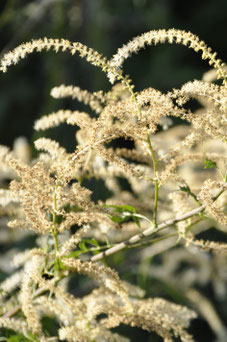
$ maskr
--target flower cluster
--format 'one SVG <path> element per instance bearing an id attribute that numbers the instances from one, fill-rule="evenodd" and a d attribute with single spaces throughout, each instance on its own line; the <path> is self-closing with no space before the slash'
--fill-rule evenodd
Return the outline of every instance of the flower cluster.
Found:
<path id="1" fill-rule="evenodd" d="M 0 330 L 2 335 L 12 330 L 30 341 L 129 341 L 111 329 L 123 324 L 155 332 L 167 342 L 174 341 L 175 336 L 182 341 L 193 342 L 193 338 L 186 330 L 199 311 L 208 322 L 216 335 L 221 339 L 226 331 L 212 304 L 197 291 L 196 285 L 202 286 L 212 279 L 215 292 L 221 298 L 226 295 L 225 272 L 227 244 L 216 241 L 205 241 L 195 235 L 212 228 L 226 233 L 226 221 L 227 103 L 226 68 L 206 44 L 193 34 L 174 29 L 147 32 L 120 48 L 109 61 L 97 52 L 79 43 L 72 43 L 66 40 L 40 39 L 21 45 L 4 56 L 0 63 L 0 70 L 6 72 L 9 66 L 18 62 L 32 52 L 52 49 L 76 53 L 105 72 L 111 83 L 118 81 L 107 93 L 100 91 L 92 93 L 71 85 L 52 88 L 51 95 L 55 98 L 70 97 L 88 106 L 94 115 L 76 110 L 61 110 L 45 115 L 35 122 L 34 130 L 44 131 L 64 123 L 76 127 L 76 150 L 71 154 L 56 141 L 45 137 L 37 139 L 33 144 L 40 153 L 36 159 L 30 160 L 29 153 L 18 154 L 16 147 L 12 152 L 4 146 L 0 146 L 0 205 L 1 221 L 6 241 L 17 239 L 19 234 L 24 237 L 38 235 L 35 247 L 21 252 L 15 250 L 0 261 L 0 267 L 5 269 L 8 276 L 0 285 Z M 165 94 L 151 87 L 135 93 L 133 83 L 123 72 L 123 61 L 147 46 L 164 42 L 182 44 L 202 54 L 202 59 L 208 60 L 215 70 L 206 80 L 189 82 Z M 104 258 L 120 251 L 140 246 L 146 247 L 134 257 L 142 264 L 147 259 L 161 253 L 162 265 L 149 265 L 152 275 L 175 288 L 194 310 L 161 298 L 144 298 L 144 293 L 138 286 L 122 281 L 116 271 L 106 265 Z M 109 193 L 106 200 L 95 200 L 86 180 L 102 180 Z M 78 279 L 87 277 L 91 280 L 87 291 L 81 295 L 68 289 L 73 277 Z M 58 326 L 52 337 L 43 327 L 43 317 L 52 317 Z M 185 261 L 193 264 L 194 268 L 180 272 L 179 263 Z M 200 105 L 199 109 L 190 109 L 187 102 L 194 98 Z M 123 139 L 130 143 L 130 149 L 117 144 Z M 176 117 L 182 124 L 171 127 Z M 207 262 L 206 250 L 211 252 L 211 261 Z M 10 257 L 12 263 L 8 270 L 5 265 Z M 222 78 L 223 84 L 211 83 Z M 98 264 L 101 259 L 105 265 Z"/>

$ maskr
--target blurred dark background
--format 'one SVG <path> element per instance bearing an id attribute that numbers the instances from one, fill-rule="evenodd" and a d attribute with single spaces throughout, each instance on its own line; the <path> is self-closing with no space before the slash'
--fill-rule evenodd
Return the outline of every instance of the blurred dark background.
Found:
<path id="1" fill-rule="evenodd" d="M 135 36 L 149 30 L 174 28 L 188 30 L 196 34 L 218 53 L 219 58 L 225 60 L 227 49 L 225 42 L 227 15 L 227 0 L 193 0 L 189 1 L 165 0 L 40 0 L 33 1 L 23 0 L 0 0 L 0 52 L 1 56 L 6 52 L 23 42 L 42 37 L 65 38 L 74 41 L 80 41 L 102 53 L 110 58 L 118 48 Z M 23 135 L 30 141 L 34 140 L 37 136 L 33 131 L 33 122 L 42 115 L 47 114 L 61 108 L 82 108 L 78 104 L 69 100 L 64 101 L 52 99 L 49 94 L 52 87 L 62 84 L 72 84 L 91 91 L 111 89 L 105 74 L 77 56 L 72 57 L 69 53 L 42 52 L 31 55 L 17 65 L 11 67 L 7 73 L 0 75 L 0 144 L 11 146 L 15 137 Z M 171 46 L 164 44 L 149 48 L 132 57 L 124 64 L 125 72 L 130 74 L 138 90 L 151 86 L 166 91 L 172 88 L 181 86 L 184 82 L 201 77 L 203 73 L 209 69 L 208 63 L 200 60 L 200 56 L 182 46 Z M 70 150 L 75 147 L 74 129 L 63 126 L 59 129 L 43 133 L 53 138 L 60 139 L 62 144 Z"/>

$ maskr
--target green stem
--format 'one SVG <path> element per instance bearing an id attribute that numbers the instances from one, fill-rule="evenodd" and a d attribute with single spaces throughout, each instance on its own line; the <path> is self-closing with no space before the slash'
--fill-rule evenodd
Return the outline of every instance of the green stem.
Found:
<path id="1" fill-rule="evenodd" d="M 154 243 L 167 239 L 171 237 L 176 236 L 179 234 L 177 233 L 170 233 L 172 234 L 165 235 L 155 239 L 150 240 L 146 242 L 144 242 L 130 246 L 128 246 L 129 249 L 136 248 L 144 247 L 149 246 Z"/>
<path id="2" fill-rule="evenodd" d="M 55 230 L 53 233 L 53 237 L 54 239 L 56 252 L 59 252 L 59 249 L 57 237 L 57 233 Z"/>
<path id="3" fill-rule="evenodd" d="M 155 229 L 158 226 L 157 221 L 158 202 L 159 190 L 159 188 L 157 176 L 157 164 L 154 151 L 152 146 L 151 143 L 149 134 L 148 133 L 147 139 L 151 155 L 153 163 L 154 172 L 154 176 L 155 194 L 154 212 L 153 219 L 154 219 L 154 223 Z"/>
<path id="4" fill-rule="evenodd" d="M 157 221 L 158 202 L 159 188 L 157 176 L 157 164 L 154 152 L 150 139 L 149 135 L 148 133 L 147 138 L 151 155 L 153 163 L 154 172 L 155 180 L 154 178 L 155 191 L 155 195 L 154 212 L 153 219 L 155 228 L 158 226 Z M 135 92 L 133 91 L 133 87 L 128 80 L 124 76 L 120 75 L 118 75 L 118 79 L 122 81 L 122 82 L 127 88 L 131 94 L 132 99 L 135 103 L 137 107 L 139 119 L 143 118 L 142 117 L 142 114 L 141 109 L 138 103 Z"/>
<path id="5" fill-rule="evenodd" d="M 56 225 L 56 221 L 57 215 L 56 217 L 57 205 L 57 198 L 56 193 L 57 195 L 57 190 L 58 186 L 56 185 L 55 184 L 54 195 L 54 200 L 53 217 L 53 224 L 52 233 L 55 245 L 56 254 L 58 251 L 59 253 L 59 249 L 57 236 L 58 234 Z"/>
<path id="6" fill-rule="evenodd" d="M 122 82 L 126 87 L 129 91 L 131 95 L 132 100 L 134 101 L 137 107 L 139 119 L 143 118 L 142 117 L 142 113 L 139 105 L 137 100 L 135 92 L 133 91 L 133 87 L 127 79 L 128 78 L 126 78 L 122 75 L 118 75 L 118 79 L 122 81 Z"/>

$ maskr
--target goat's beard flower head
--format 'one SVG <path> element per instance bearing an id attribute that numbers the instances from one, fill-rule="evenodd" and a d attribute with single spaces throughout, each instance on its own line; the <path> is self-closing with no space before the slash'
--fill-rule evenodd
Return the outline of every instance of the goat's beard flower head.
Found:
<path id="1" fill-rule="evenodd" d="M 43 316 L 53 316 L 62 324 L 53 338 L 71 341 L 125 341 L 126 339 L 110 331 L 122 323 L 156 332 L 167 341 L 172 341 L 172 334 L 184 341 L 194 341 L 186 331 L 190 321 L 197 316 L 194 311 L 159 298 L 143 298 L 141 290 L 123 282 L 115 271 L 109 267 L 100 265 L 96 261 L 126 248 L 147 245 L 146 255 L 152 256 L 163 253 L 163 263 L 160 268 L 153 262 L 152 271 L 162 282 L 170 283 L 179 288 L 175 281 L 180 260 L 191 262 L 192 256 L 188 253 L 182 253 L 183 247 L 173 248 L 180 239 L 201 248 L 226 253 L 226 245 L 212 241 L 198 240 L 193 234 L 212 227 L 226 231 L 225 199 L 226 181 L 224 174 L 226 159 L 226 148 L 212 150 L 217 142 L 226 141 L 226 68 L 211 50 L 197 37 L 189 32 L 171 29 L 147 32 L 135 38 L 117 51 L 110 61 L 97 52 L 80 43 L 73 43 L 63 39 L 39 39 L 22 45 L 5 55 L 0 64 L 1 71 L 6 72 L 10 65 L 15 64 L 32 52 L 53 49 L 56 53 L 60 50 L 76 53 L 104 71 L 112 84 L 118 81 L 107 93 L 100 91 L 93 93 L 75 86 L 63 85 L 53 88 L 50 95 L 56 99 L 70 97 L 90 107 L 94 115 L 84 111 L 60 109 L 35 121 L 35 130 L 41 132 L 64 123 L 77 128 L 76 138 L 77 144 L 75 151 L 70 153 L 56 141 L 43 136 L 34 142 L 36 150 L 42 151 L 35 160 L 19 152 L 17 145 L 11 153 L 8 148 L 0 147 L 0 158 L 2 166 L 1 183 L 5 180 L 6 170 L 12 179 L 9 188 L 0 189 L 0 212 L 3 217 L 9 217 L 8 226 L 16 231 L 20 228 L 43 236 L 41 248 L 34 248 L 18 254 L 14 253 L 13 264 L 9 278 L 1 283 L 1 307 L 0 328 L 14 329 L 20 333 L 43 342 L 49 340 L 41 324 Z M 223 84 L 195 80 L 165 94 L 150 87 L 135 93 L 133 82 L 123 74 L 123 62 L 142 48 L 164 42 L 182 44 L 198 52 L 215 68 L 217 77 L 223 80 Z M 99 286 L 86 295 L 80 296 L 70 294 L 67 285 L 73 274 L 86 276 L 94 280 Z M 186 270 L 182 278 L 180 293 L 187 299 L 201 298 L 197 292 L 187 290 L 193 286 L 193 275 Z M 94 179 L 98 180 L 98 190 L 102 184 L 109 189 L 108 199 L 98 201 L 89 187 L 89 182 Z M 208 318 L 216 311 L 208 304 L 208 315 L 202 303 L 194 303 L 216 333 L 223 330 L 221 322 L 218 327 Z M 198 100 L 202 108 L 196 111 L 188 109 L 187 102 L 192 99 Z M 212 266 L 207 264 L 205 284 L 213 273 Z M 117 141 L 124 139 L 131 147 L 116 147 Z M 192 261 L 200 265 L 202 258 L 198 252 Z M 170 266 L 168 262 L 168 250 L 171 246 L 173 251 Z M 185 123 L 174 127 L 170 127 L 176 119 Z M 141 241 L 144 237 L 148 238 L 157 233 L 154 240 Z M 166 218 L 165 222 L 159 223 L 162 217 Z M 139 251 L 135 258 L 142 256 Z"/>

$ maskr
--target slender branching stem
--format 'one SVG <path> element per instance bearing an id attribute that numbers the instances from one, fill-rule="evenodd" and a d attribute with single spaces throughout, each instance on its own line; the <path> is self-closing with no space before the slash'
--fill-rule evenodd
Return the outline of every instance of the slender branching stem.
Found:
<path id="1" fill-rule="evenodd" d="M 150 138 L 149 133 L 147 135 L 147 139 L 151 156 L 153 162 L 154 174 L 155 196 L 154 213 L 153 219 L 155 228 L 157 227 L 157 218 L 158 206 L 158 202 L 159 186 L 157 176 L 157 164 L 153 147 L 152 146 Z M 133 91 L 133 87 L 127 79 L 121 75 L 119 77 L 124 85 L 125 85 L 131 94 L 131 97 L 134 102 L 135 102 L 136 106 L 137 106 L 139 119 L 143 118 L 142 117 L 142 114 L 141 109 L 138 103 L 135 92 Z"/>
<path id="2" fill-rule="evenodd" d="M 167 227 L 189 218 L 195 215 L 196 215 L 200 214 L 205 208 L 206 207 L 203 205 L 189 212 L 177 217 L 168 220 L 164 222 L 159 224 L 155 229 L 154 226 L 150 227 L 142 232 L 133 236 L 128 240 L 124 242 L 122 242 L 104 252 L 100 253 L 95 256 L 91 257 L 91 261 L 97 261 L 102 259 L 103 257 L 111 255 L 116 253 L 117 252 L 126 248 L 129 246 L 139 242 L 140 241 L 144 238 L 152 235 L 159 232 L 160 231 Z"/>
<path id="3" fill-rule="evenodd" d="M 151 240 L 147 241 L 132 245 L 133 246 L 128 246 L 129 249 L 136 248 L 146 247 L 158 242 L 168 239 L 172 237 L 178 236 L 178 232 L 173 232 L 175 233 L 168 234 Z M 174 243 L 175 245 L 175 242 Z"/>
<path id="4" fill-rule="evenodd" d="M 57 214 L 56 216 L 57 208 L 57 190 L 58 186 L 56 183 L 54 190 L 53 208 L 53 224 L 52 233 L 55 245 L 55 249 L 56 253 L 59 252 L 59 249 L 57 236 L 58 234 L 56 224 Z"/>
<path id="5" fill-rule="evenodd" d="M 156 228 L 153 226 L 148 228 L 142 232 L 133 236 L 129 239 L 124 242 L 122 242 L 109 249 L 94 256 L 90 260 L 94 262 L 100 260 L 106 256 L 108 256 L 114 254 L 119 251 L 124 249 L 139 242 L 143 239 L 152 235 L 159 232 L 160 231 L 169 226 L 171 226 L 179 222 L 200 214 L 206 209 L 205 205 L 202 205 L 188 212 L 174 218 L 165 221 L 159 224 L 158 224 Z M 216 201 L 219 196 L 223 193 L 224 189 L 221 189 L 211 200 Z"/>
<path id="6" fill-rule="evenodd" d="M 154 225 L 156 229 L 157 227 L 157 220 L 158 204 L 159 186 L 158 182 L 157 173 L 157 164 L 154 151 L 152 146 L 149 134 L 148 133 L 147 139 L 153 163 L 154 173 L 154 178 L 155 192 L 155 196 L 154 213 L 153 217 L 154 221 Z"/>
<path id="7" fill-rule="evenodd" d="M 132 86 L 127 78 L 122 75 L 119 75 L 118 77 L 126 88 L 128 89 L 131 95 L 132 100 L 134 101 L 137 107 L 138 112 L 138 116 L 140 120 L 142 118 L 142 114 L 141 109 L 138 103 L 136 96 L 136 94 L 133 89 L 135 87 L 133 86 Z"/>

